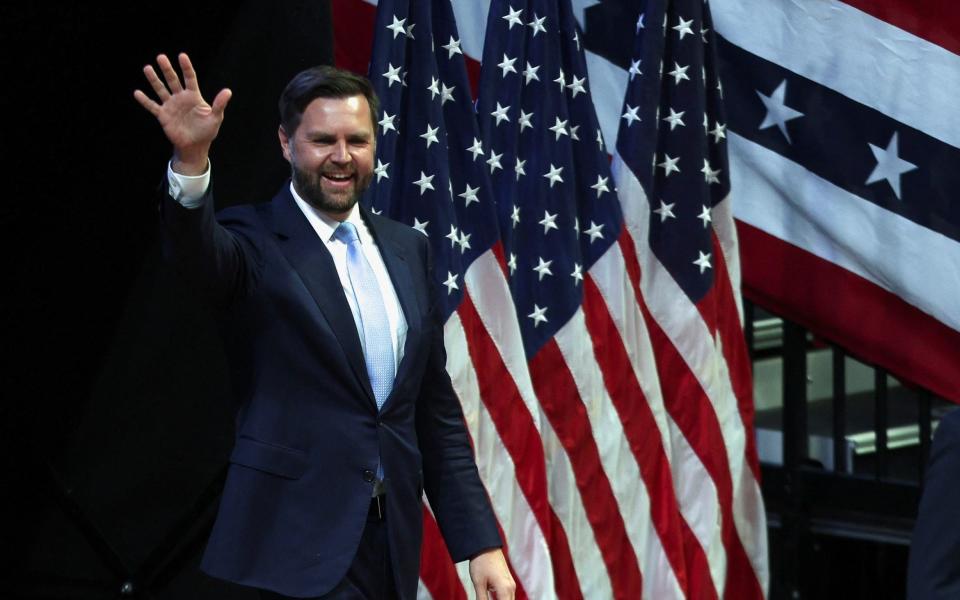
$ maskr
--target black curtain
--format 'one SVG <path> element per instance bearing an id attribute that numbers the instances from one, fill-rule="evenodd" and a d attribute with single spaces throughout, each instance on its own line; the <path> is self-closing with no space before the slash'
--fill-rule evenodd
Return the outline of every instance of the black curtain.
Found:
<path id="1" fill-rule="evenodd" d="M 71 3 L 15 3 L 0 7 L 0 65 L 4 200 L 0 209 L 7 281 L 2 310 L 4 347 L 1 467 L 4 473 L 3 542 L 13 559 L 2 563 L 11 572 L 0 580 L 0 598 L 248 598 L 248 591 L 204 577 L 196 569 L 217 500 L 232 435 L 231 402 L 219 338 L 211 317 L 160 260 L 155 191 L 164 174 L 170 149 L 154 119 L 133 101 L 132 90 L 146 87 L 141 68 L 160 52 L 191 54 L 205 95 L 209 100 L 223 86 L 235 91 L 212 156 L 218 206 L 268 200 L 288 176 L 277 142 L 277 98 L 288 79 L 304 67 L 333 61 L 329 1 L 285 1 L 275 2 L 173 2 L 118 5 Z"/>

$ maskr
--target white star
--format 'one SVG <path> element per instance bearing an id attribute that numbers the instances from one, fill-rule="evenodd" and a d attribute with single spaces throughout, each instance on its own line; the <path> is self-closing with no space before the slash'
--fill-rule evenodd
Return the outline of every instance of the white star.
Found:
<path id="1" fill-rule="evenodd" d="M 598 144 L 599 150 L 602 151 L 604 150 L 604 145 L 601 128 L 600 130 L 598 127 L 597 132 L 596 140 Z"/>
<path id="2" fill-rule="evenodd" d="M 676 113 L 672 107 L 669 107 L 670 115 L 662 119 L 664 121 L 670 123 L 670 130 L 673 131 L 676 126 L 686 126 L 682 119 L 682 116 L 686 113 L 683 111 Z"/>
<path id="3" fill-rule="evenodd" d="M 675 78 L 675 85 L 679 84 L 680 80 L 689 80 L 689 77 L 686 73 L 690 65 L 681 67 L 676 61 L 674 70 L 668 73 Z"/>
<path id="4" fill-rule="evenodd" d="M 529 84 L 531 80 L 535 80 L 540 81 L 537 73 L 540 67 L 539 65 L 533 66 L 528 62 L 526 62 L 526 67 L 521 73 L 525 79 L 525 83 Z"/>
<path id="5" fill-rule="evenodd" d="M 474 138 L 472 146 L 465 149 L 469 152 L 473 154 L 473 160 L 475 161 L 480 154 L 481 156 L 484 152 L 482 148 L 482 144 L 480 140 L 476 138 Z"/>
<path id="6" fill-rule="evenodd" d="M 636 32 L 639 32 L 640 30 L 645 28 L 644 21 L 645 13 L 641 13 L 637 21 L 636 26 Z"/>
<path id="7" fill-rule="evenodd" d="M 522 10 L 516 10 L 515 12 L 512 6 L 508 6 L 508 14 L 503 16 L 503 19 L 508 21 L 508 30 L 511 30 L 514 25 L 524 25 L 520 17 Z"/>
<path id="8" fill-rule="evenodd" d="M 678 24 L 671 29 L 678 31 L 679 35 L 679 39 L 682 40 L 687 33 L 693 35 L 693 32 L 690 26 L 693 22 L 693 19 L 686 21 L 678 15 Z"/>
<path id="9" fill-rule="evenodd" d="M 459 289 L 457 282 L 458 275 L 448 271 L 448 275 L 446 281 L 442 284 L 447 287 L 449 296 L 452 293 L 454 289 Z"/>
<path id="10" fill-rule="evenodd" d="M 370 209 L 373 214 L 380 215 L 382 214 L 382 210 L 378 210 L 378 209 L 374 207 L 370 207 L 372 208 Z"/>
<path id="11" fill-rule="evenodd" d="M 868 144 L 873 155 L 878 163 L 867 179 L 865 183 L 870 184 L 878 181 L 885 180 L 890 184 L 897 198 L 901 199 L 900 175 L 907 172 L 918 169 L 915 165 L 898 157 L 898 132 L 894 132 L 885 150 L 872 144 Z"/>
<path id="12" fill-rule="evenodd" d="M 574 271 L 570 275 L 574 280 L 576 285 L 583 281 L 582 267 L 579 263 L 574 263 Z"/>
<path id="13" fill-rule="evenodd" d="M 517 258 L 515 254 L 511 252 L 507 264 L 510 270 L 510 274 L 513 275 L 517 267 L 516 260 Z"/>
<path id="14" fill-rule="evenodd" d="M 436 135 L 440 127 L 431 127 L 429 123 L 428 123 L 426 132 L 418 136 L 426 140 L 426 147 L 429 148 L 432 143 L 439 143 L 438 139 Z"/>
<path id="15" fill-rule="evenodd" d="M 563 167 L 556 168 L 551 162 L 549 172 L 542 176 L 550 180 L 550 189 L 558 181 L 562 183 L 563 181 L 561 174 Z"/>
<path id="16" fill-rule="evenodd" d="M 709 184 L 719 184 L 720 182 L 718 176 L 722 169 L 713 170 L 710 165 L 707 159 L 704 159 L 704 167 L 699 171 L 704 174 L 705 178 L 705 182 Z"/>
<path id="17" fill-rule="evenodd" d="M 514 205 L 512 210 L 511 217 L 510 216 L 514 229 L 519 224 L 520 220 L 519 212 L 520 212 L 519 206 Z"/>
<path id="18" fill-rule="evenodd" d="M 543 24 L 546 18 L 547 17 L 540 17 L 539 19 L 534 11 L 533 21 L 532 21 L 526 25 L 530 26 L 532 29 L 532 37 L 535 38 L 538 32 L 542 32 L 546 33 L 546 30 Z"/>
<path id="19" fill-rule="evenodd" d="M 565 86 L 572 91 L 572 97 L 575 98 L 578 93 L 586 93 L 584 85 L 586 78 L 577 78 L 576 75 L 573 75 L 571 83 Z"/>
<path id="20" fill-rule="evenodd" d="M 450 101 L 454 100 L 453 92 L 455 89 L 455 85 L 448 88 L 445 84 L 441 84 L 441 106 L 443 106 L 446 101 Z"/>
<path id="21" fill-rule="evenodd" d="M 421 233 L 426 236 L 429 237 L 428 233 L 426 228 L 429 223 L 429 221 L 420 222 L 415 216 L 413 228 Z"/>
<path id="22" fill-rule="evenodd" d="M 551 131 L 555 133 L 555 141 L 558 140 L 561 135 L 569 135 L 566 128 L 567 120 L 562 121 L 556 116 L 554 126 L 547 128 Z"/>
<path id="23" fill-rule="evenodd" d="M 461 230 L 460 234 L 460 238 L 458 242 L 461 247 L 461 254 L 465 253 L 466 249 L 470 249 L 471 247 L 469 240 L 472 234 L 466 234 Z"/>
<path id="24" fill-rule="evenodd" d="M 543 277 L 547 275 L 554 275 L 550 269 L 551 263 L 552 265 L 552 260 L 548 261 L 544 261 L 542 257 L 538 257 L 539 262 L 537 266 L 533 267 L 533 271 L 537 272 L 539 276 L 537 281 L 542 281 Z"/>
<path id="25" fill-rule="evenodd" d="M 401 81 L 399 74 L 401 70 L 401 66 L 393 67 L 392 63 L 388 63 L 388 70 L 381 75 L 388 79 L 388 88 L 391 87 L 394 82 L 400 83 Z"/>
<path id="26" fill-rule="evenodd" d="M 574 217 L 574 230 L 575 232 L 579 237 L 580 233 L 579 219 L 578 217 Z"/>
<path id="27" fill-rule="evenodd" d="M 496 110 L 490 113 L 492 117 L 496 118 L 496 125 L 498 125 L 503 121 L 511 122 L 506 112 L 510 109 L 510 106 L 503 107 L 498 101 Z"/>
<path id="28" fill-rule="evenodd" d="M 769 97 L 756 90 L 757 94 L 766 108 L 767 112 L 763 121 L 758 128 L 762 130 L 776 125 L 789 143 L 793 144 L 786 127 L 786 122 L 790 120 L 804 116 L 804 114 L 785 105 L 786 83 L 785 78 Z"/>
<path id="29" fill-rule="evenodd" d="M 723 140 L 726 136 L 725 132 L 726 126 L 718 122 L 717 122 L 714 128 L 708 134 L 714 137 L 714 143 L 719 143 L 722 138 Z"/>
<path id="30" fill-rule="evenodd" d="M 676 216 L 672 210 L 675 205 L 675 203 L 666 204 L 661 198 L 659 208 L 652 211 L 660 216 L 661 223 L 665 222 L 669 218 L 676 218 Z"/>
<path id="31" fill-rule="evenodd" d="M 591 221 L 588 229 L 584 231 L 584 234 L 589 235 L 591 244 L 597 239 L 605 239 L 602 233 L 602 229 L 604 226 L 604 224 L 597 224 Z"/>
<path id="32" fill-rule="evenodd" d="M 604 192 L 609 192 L 608 184 L 609 177 L 603 177 L 598 174 L 598 178 L 597 182 L 590 187 L 596 191 L 598 199 Z"/>
<path id="33" fill-rule="evenodd" d="M 701 28 L 700 31 L 701 38 L 703 42 L 704 43 L 708 43 L 707 35 L 705 35 L 709 32 L 709 28 Z"/>
<path id="34" fill-rule="evenodd" d="M 407 18 L 401 20 L 397 20 L 396 14 L 392 16 L 393 21 L 391 25 L 385 27 L 393 32 L 393 39 L 396 39 L 397 35 L 401 34 L 405 34 L 404 24 Z"/>
<path id="35" fill-rule="evenodd" d="M 635 107 L 631 107 L 628 103 L 626 106 L 626 112 L 620 117 L 627 120 L 628 124 L 628 128 L 636 121 L 641 121 L 641 118 L 637 114 L 639 109 L 639 105 Z"/>
<path id="36" fill-rule="evenodd" d="M 520 127 L 520 133 L 527 127 L 533 128 L 532 127 L 531 119 L 534 113 L 525 113 L 521 108 L 521 113 L 518 119 L 518 123 Z"/>
<path id="37" fill-rule="evenodd" d="M 518 156 L 514 169 L 516 175 L 516 179 L 518 182 L 521 175 L 527 175 L 524 168 L 526 160 L 521 160 Z"/>
<path id="38" fill-rule="evenodd" d="M 572 140 L 579 141 L 578 132 L 580 125 L 574 125 L 576 126 L 571 126 L 568 128 L 569 134 Z"/>
<path id="39" fill-rule="evenodd" d="M 679 172 L 680 170 L 677 165 L 680 157 L 672 158 L 668 156 L 670 155 L 664 154 L 664 162 L 662 162 L 657 165 L 664 169 L 664 176 L 667 177 L 673 172 Z"/>
<path id="40" fill-rule="evenodd" d="M 459 234 L 458 230 L 455 226 L 451 225 L 451 230 L 444 238 L 451 240 L 451 248 L 459 242 Z"/>
<path id="41" fill-rule="evenodd" d="M 438 79 L 432 77 L 431 84 L 427 88 L 431 93 L 431 99 L 434 99 L 440 92 L 439 87 L 439 83 L 440 83 Z"/>
<path id="42" fill-rule="evenodd" d="M 389 178 L 387 171 L 388 166 L 389 167 L 390 163 L 382 163 L 378 157 L 377 162 L 377 167 L 373 170 L 376 175 L 378 184 L 383 177 Z"/>
<path id="43" fill-rule="evenodd" d="M 460 40 L 455 40 L 451 35 L 449 43 L 441 47 L 448 51 L 448 59 L 452 58 L 453 54 L 461 54 L 462 56 L 462 51 L 460 47 Z"/>
<path id="44" fill-rule="evenodd" d="M 415 26 L 414 22 L 409 24 L 407 25 L 404 34 L 410 39 L 415 39 L 414 35 L 413 35 L 412 31 Z"/>
<path id="45" fill-rule="evenodd" d="M 502 78 L 505 78 L 508 72 L 517 73 L 516 68 L 513 66 L 517 58 L 509 58 L 506 53 L 504 53 L 502 62 L 497 65 L 502 71 Z"/>
<path id="46" fill-rule="evenodd" d="M 457 196 L 463 198 L 465 202 L 465 206 L 469 206 L 473 202 L 479 202 L 477 195 L 478 190 L 479 191 L 480 187 L 473 188 L 468 184 L 466 184 L 466 188 L 464 192 Z"/>
<path id="47" fill-rule="evenodd" d="M 562 69 L 560 68 L 558 78 L 552 81 L 559 84 L 561 93 L 566 84 L 565 75 Z"/>
<path id="48" fill-rule="evenodd" d="M 548 307 L 541 308 L 535 303 L 533 312 L 527 316 L 534 320 L 534 326 L 536 327 L 542 322 L 548 322 L 548 320 L 545 316 L 545 312 L 547 311 Z"/>
<path id="49" fill-rule="evenodd" d="M 634 77 L 638 75 L 642 75 L 642 72 L 640 71 L 641 59 L 631 60 L 631 65 L 629 69 L 629 80 L 632 81 Z"/>
<path id="50" fill-rule="evenodd" d="M 704 228 L 708 227 L 712 219 L 710 208 L 705 205 L 702 205 L 702 211 L 697 218 L 703 221 Z"/>
<path id="51" fill-rule="evenodd" d="M 435 189 L 431 182 L 436 175 L 427 176 L 422 170 L 420 179 L 413 182 L 414 185 L 418 185 L 420 187 L 420 191 L 421 197 L 427 189 L 433 190 Z"/>
<path id="52" fill-rule="evenodd" d="M 502 153 L 498 154 L 491 150 L 491 156 L 486 162 L 490 167 L 490 171 L 491 175 L 497 168 L 503 169 L 500 160 L 504 154 Z"/>
<path id="53" fill-rule="evenodd" d="M 559 229 L 555 222 L 557 217 L 559 213 L 551 215 L 548 211 L 545 210 L 545 218 L 538 222 L 539 224 L 543 225 L 544 229 L 544 234 L 546 235 L 550 229 Z"/>
<path id="54" fill-rule="evenodd" d="M 712 267 L 710 263 L 711 254 L 698 251 L 699 257 L 698 259 L 692 262 L 700 268 L 700 273 L 703 274 L 705 270 Z"/>
<path id="55" fill-rule="evenodd" d="M 580 49 L 580 42 L 579 38 L 578 33 L 579 32 L 575 31 L 573 38 L 577 46 L 578 52 Z"/>
<path id="56" fill-rule="evenodd" d="M 396 115 L 390 115 L 384 110 L 383 116 L 378 123 L 382 129 L 382 133 L 386 134 L 387 131 L 392 130 L 396 133 L 398 131 L 394 125 L 394 120 L 396 117 Z"/>

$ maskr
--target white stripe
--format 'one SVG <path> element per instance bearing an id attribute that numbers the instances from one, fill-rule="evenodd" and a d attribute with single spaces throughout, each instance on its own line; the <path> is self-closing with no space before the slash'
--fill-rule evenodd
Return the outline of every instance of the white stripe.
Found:
<path id="1" fill-rule="evenodd" d="M 775 63 L 956 147 L 960 147 L 960 113 L 955 105 L 960 93 L 960 56 L 837 0 L 797 1 L 713 0 L 711 6 L 716 30 L 727 40 L 749 52 Z"/>
<path id="2" fill-rule="evenodd" d="M 683 594 L 650 517 L 650 499 L 637 464 L 625 435 L 616 409 L 607 392 L 600 367 L 597 364 L 582 308 L 557 332 L 555 339 L 574 380 L 588 417 L 593 437 L 598 449 L 602 466 L 611 486 L 626 528 L 626 532 L 637 558 L 642 574 L 644 598 L 682 598 Z"/>
<path id="3" fill-rule="evenodd" d="M 960 244 L 944 235 L 928 229 L 850 193 L 776 153 L 731 132 L 728 136 L 732 186 L 738 190 L 734 211 L 738 219 L 856 274 L 889 291 L 954 329 L 960 331 L 960 313 L 957 309 L 957 299 L 960 295 Z"/>
<path id="4" fill-rule="evenodd" d="M 743 327 L 744 320 L 742 298 L 740 293 L 742 281 L 737 229 L 734 221 L 732 203 L 729 196 L 711 209 L 713 229 L 718 238 L 726 266 L 741 327 Z"/>
<path id="5" fill-rule="evenodd" d="M 732 507 L 737 533 L 750 559 L 761 585 L 766 589 L 769 575 L 766 554 L 765 520 L 759 486 L 751 474 L 747 478 L 742 471 L 749 471 L 745 449 L 746 445 L 745 430 L 733 391 L 719 339 L 714 339 L 694 306 L 666 269 L 645 246 L 648 238 L 650 208 L 645 194 L 639 182 L 619 156 L 615 155 L 612 168 L 627 225 L 634 240 L 641 264 L 641 292 L 652 315 L 675 346 L 711 403 L 722 433 L 733 490 Z"/>
<path id="6" fill-rule="evenodd" d="M 726 573 L 726 555 L 719 529 L 720 509 L 716 488 L 707 471 L 665 409 L 652 344 L 633 289 L 626 275 L 626 268 L 620 246 L 614 245 L 590 268 L 590 273 L 598 287 L 628 352 L 635 375 L 642 388 L 645 398 L 653 413 L 671 467 L 675 493 L 682 516 L 693 532 L 705 554 L 709 565 L 711 578 L 720 598 L 725 585 Z"/>
<path id="7" fill-rule="evenodd" d="M 417 596 L 416 595 L 417 600 L 433 600 L 432 596 L 424 584 L 421 578 L 418 585 Z"/>
<path id="8" fill-rule="evenodd" d="M 548 498 L 566 534 L 575 570 L 586 598 L 613 597 L 602 557 L 585 514 L 570 462 L 548 419 L 543 415 L 531 381 L 515 310 L 503 271 L 492 251 L 487 251 L 475 260 L 465 275 L 466 288 L 482 322 L 520 393 L 540 434 L 545 454 Z M 551 564 L 549 586 L 553 584 Z M 597 595 L 586 595 L 588 590 Z"/>
<path id="9" fill-rule="evenodd" d="M 489 414 L 480 399 L 480 390 L 476 372 L 470 359 L 454 362 L 449 358 L 466 352 L 467 340 L 458 315 L 454 313 L 445 325 L 445 344 L 448 350 L 448 368 L 458 397 L 476 399 L 469 415 L 465 404 L 465 416 L 475 447 L 477 466 L 503 530 L 512 558 L 511 563 L 522 586 L 535 598 L 555 598 L 552 565 L 546 540 L 527 500 L 517 481 L 513 460 L 503 443 Z"/>

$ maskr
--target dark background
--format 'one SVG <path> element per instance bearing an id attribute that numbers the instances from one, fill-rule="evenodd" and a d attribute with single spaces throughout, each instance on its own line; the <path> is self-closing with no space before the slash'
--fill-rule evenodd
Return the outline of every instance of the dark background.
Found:
<path id="1" fill-rule="evenodd" d="M 208 101 L 225 85 L 235 91 L 212 156 L 218 206 L 270 199 L 288 174 L 278 148 L 276 99 L 286 82 L 301 68 L 332 61 L 332 33 L 328 1 L 286 1 L 278 2 L 174 2 L 88 6 L 80 2 L 16 3 L 0 7 L 3 175 L 2 227 L 7 288 L 2 298 L 4 354 L 0 465 L 4 472 L 1 540 L 9 557 L 0 585 L 0 598 L 178 598 L 249 597 L 244 590 L 205 577 L 195 570 L 217 501 L 233 430 L 221 349 L 214 323 L 161 262 L 155 190 L 164 175 L 170 148 L 155 120 L 131 98 L 134 88 L 148 89 L 141 69 L 159 53 L 189 52 Z"/>

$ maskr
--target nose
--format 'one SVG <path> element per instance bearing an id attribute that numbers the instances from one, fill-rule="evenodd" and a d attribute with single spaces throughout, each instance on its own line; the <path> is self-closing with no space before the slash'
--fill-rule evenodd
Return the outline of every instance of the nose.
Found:
<path id="1" fill-rule="evenodd" d="M 348 151 L 346 140 L 339 140 L 335 145 L 332 151 L 331 159 L 338 163 L 348 163 L 351 159 L 350 153 Z"/>

